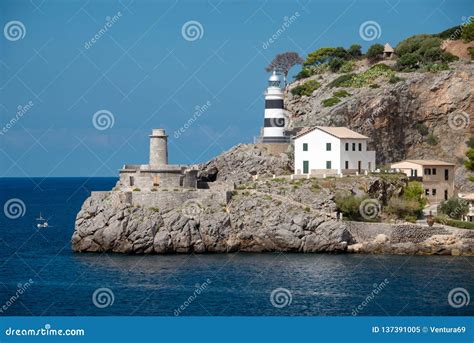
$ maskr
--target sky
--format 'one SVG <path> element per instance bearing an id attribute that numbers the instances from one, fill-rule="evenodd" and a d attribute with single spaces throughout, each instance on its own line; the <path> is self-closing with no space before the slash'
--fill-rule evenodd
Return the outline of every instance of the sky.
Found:
<path id="1" fill-rule="evenodd" d="M 408 36 L 423 33 L 435 33 L 463 23 L 474 11 L 474 2 L 470 0 L 376 0 L 223 1 L 219 0 L 171 1 L 129 0 L 116 1 L 2 0 L 0 4 L 0 24 L 3 28 L 0 40 L 0 177 L 116 176 L 123 164 L 144 164 L 148 163 L 149 137 L 152 128 L 165 128 L 169 136 L 169 163 L 190 164 L 204 162 L 240 143 L 251 143 L 263 124 L 264 104 L 263 96 L 269 75 L 264 68 L 278 52 L 296 51 L 303 57 L 321 47 L 360 44 L 364 51 L 372 44 L 389 42 L 393 46 Z M 290 80 L 301 68 L 297 66 L 290 71 Z"/>

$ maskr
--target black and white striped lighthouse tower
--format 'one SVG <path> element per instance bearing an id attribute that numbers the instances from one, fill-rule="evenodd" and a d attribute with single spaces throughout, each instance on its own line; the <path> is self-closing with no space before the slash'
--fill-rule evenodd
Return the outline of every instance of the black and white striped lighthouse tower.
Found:
<path id="1" fill-rule="evenodd" d="M 269 79 L 269 85 L 265 94 L 265 102 L 264 125 L 262 139 L 262 143 L 285 143 L 289 142 L 289 138 L 285 132 L 284 98 L 284 94 L 280 86 L 281 82 L 278 76 L 274 70 Z"/>

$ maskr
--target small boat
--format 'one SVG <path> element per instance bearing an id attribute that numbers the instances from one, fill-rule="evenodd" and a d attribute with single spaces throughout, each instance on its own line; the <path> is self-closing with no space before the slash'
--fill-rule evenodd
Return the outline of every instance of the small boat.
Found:
<path id="1" fill-rule="evenodd" d="M 49 226 L 48 221 L 44 218 L 42 216 L 41 211 L 38 218 L 35 219 L 38 221 L 37 226 L 37 228 L 45 228 Z"/>

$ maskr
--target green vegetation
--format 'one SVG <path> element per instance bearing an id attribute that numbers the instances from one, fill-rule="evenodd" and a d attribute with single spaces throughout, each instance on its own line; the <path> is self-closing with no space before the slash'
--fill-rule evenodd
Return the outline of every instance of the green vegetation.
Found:
<path id="1" fill-rule="evenodd" d="M 421 214 L 423 209 L 426 204 L 426 198 L 424 198 L 424 192 L 423 187 L 421 183 L 416 181 L 411 181 L 404 190 L 403 196 L 399 197 L 392 197 L 389 201 L 388 205 L 387 212 L 395 215 L 399 218 L 402 218 L 409 221 L 410 217 L 419 217 Z"/>
<path id="2" fill-rule="evenodd" d="M 348 73 L 354 70 L 356 65 L 354 61 L 345 61 L 342 65 L 339 70 L 340 73 Z"/>
<path id="3" fill-rule="evenodd" d="M 469 148 L 474 149 L 474 136 L 472 137 L 470 137 L 468 141 L 467 140 L 466 144 Z"/>
<path id="4" fill-rule="evenodd" d="M 369 88 L 376 89 L 381 87 L 377 84 L 372 84 L 368 86 L 371 87 Z"/>
<path id="5" fill-rule="evenodd" d="M 311 185 L 311 188 L 310 188 L 313 193 L 315 193 L 319 192 L 321 188 L 317 181 L 313 181 Z"/>
<path id="6" fill-rule="evenodd" d="M 398 82 L 403 81 L 404 79 L 399 77 L 395 75 L 392 75 L 389 79 L 389 81 L 387 81 L 391 84 L 394 84 Z"/>
<path id="7" fill-rule="evenodd" d="M 363 197 L 358 197 L 354 195 L 349 195 L 346 193 L 340 192 L 335 195 L 334 200 L 337 206 L 338 210 L 342 212 L 344 216 L 351 220 L 361 220 L 361 215 L 359 209 L 361 203 L 367 198 Z"/>
<path id="8" fill-rule="evenodd" d="M 150 207 L 149 209 L 154 212 L 159 212 L 160 211 L 159 208 L 155 207 Z"/>
<path id="9" fill-rule="evenodd" d="M 367 51 L 366 56 L 369 61 L 369 62 L 373 63 L 378 61 L 382 59 L 383 56 L 384 46 L 380 44 L 372 44 Z"/>
<path id="10" fill-rule="evenodd" d="M 467 200 L 461 199 L 457 197 L 454 197 L 442 202 L 438 207 L 438 212 L 446 215 L 453 219 L 462 219 L 462 217 L 468 213 L 469 209 L 469 204 Z"/>
<path id="11" fill-rule="evenodd" d="M 351 94 L 349 93 L 345 90 L 341 90 L 333 92 L 333 96 L 338 98 L 350 96 Z"/>
<path id="12" fill-rule="evenodd" d="M 430 133 L 427 138 L 427 143 L 432 146 L 434 146 L 438 144 L 438 142 L 439 142 L 437 137 L 432 133 Z"/>
<path id="13" fill-rule="evenodd" d="M 304 95 L 309 96 L 313 93 L 314 90 L 318 89 L 321 85 L 320 83 L 315 80 L 311 80 L 295 87 L 291 90 L 292 95 L 300 96 Z"/>
<path id="14" fill-rule="evenodd" d="M 320 64 L 320 65 L 304 67 L 294 78 L 298 80 L 310 77 L 310 76 L 323 74 L 329 70 L 329 68 L 328 64 Z"/>
<path id="15" fill-rule="evenodd" d="M 382 63 L 380 64 L 376 64 L 366 71 L 358 74 L 346 74 L 342 75 L 331 82 L 328 86 L 332 88 L 337 87 L 350 87 L 359 88 L 370 85 L 373 85 L 375 80 L 382 78 L 390 79 L 395 76 L 395 72 L 388 66 Z M 378 88 L 378 84 L 377 86 L 374 88 Z M 373 88 L 375 86 L 370 86 Z"/>
<path id="16" fill-rule="evenodd" d="M 463 26 L 461 34 L 461 37 L 466 43 L 474 40 L 474 19 L 472 16 L 469 18 L 470 22 L 468 24 Z"/>
<path id="17" fill-rule="evenodd" d="M 469 148 L 465 155 L 468 157 L 468 160 L 464 161 L 464 165 L 466 169 L 472 172 L 474 172 L 474 148 Z M 474 182 L 474 177 L 470 176 L 469 179 L 470 181 Z"/>
<path id="18" fill-rule="evenodd" d="M 474 60 L 474 47 L 469 47 L 468 49 L 467 47 L 468 53 L 469 53 L 472 60 Z"/>
<path id="19" fill-rule="evenodd" d="M 439 216 L 434 217 L 435 222 L 445 225 L 451 226 L 464 229 L 474 229 L 474 222 L 472 222 L 457 220 L 451 219 L 447 217 Z"/>
<path id="20" fill-rule="evenodd" d="M 158 190 L 156 188 L 152 188 L 151 190 L 152 192 L 156 192 Z"/>
<path id="21" fill-rule="evenodd" d="M 434 64 L 439 65 L 443 65 L 458 59 L 457 57 L 443 50 L 441 46 L 443 39 L 433 35 L 421 34 L 423 35 L 416 35 L 408 38 L 399 43 L 395 49 L 398 59 L 396 64 L 396 68 L 401 71 L 410 72 L 426 66 L 432 64 L 431 71 L 436 71 L 444 67 L 433 67 Z"/>
<path id="22" fill-rule="evenodd" d="M 417 217 L 415 216 L 409 215 L 408 214 L 405 218 L 406 221 L 412 223 L 416 223 Z"/>
<path id="23" fill-rule="evenodd" d="M 341 101 L 341 99 L 337 97 L 333 97 L 331 98 L 325 99 L 321 101 L 321 104 L 325 107 L 329 107 L 333 106 Z"/>
<path id="24" fill-rule="evenodd" d="M 137 191 L 137 192 L 142 190 L 139 188 L 134 188 L 133 191 Z"/>
<path id="25" fill-rule="evenodd" d="M 429 134 L 429 130 L 427 126 L 425 124 L 421 123 L 417 123 L 415 126 L 415 127 L 419 133 L 423 136 L 427 136 Z"/>
<path id="26" fill-rule="evenodd" d="M 328 87 L 332 88 L 339 87 L 351 87 L 351 80 L 357 75 L 355 74 L 345 74 L 340 76 L 328 84 Z"/>
<path id="27" fill-rule="evenodd" d="M 294 78 L 298 79 L 314 75 L 311 68 L 316 66 L 327 65 L 332 72 L 339 72 L 346 73 L 351 71 L 355 68 L 355 63 L 354 61 L 362 57 L 361 46 L 356 44 L 350 46 L 347 50 L 342 47 L 324 47 L 316 50 L 310 53 L 303 65 L 303 70 Z"/>

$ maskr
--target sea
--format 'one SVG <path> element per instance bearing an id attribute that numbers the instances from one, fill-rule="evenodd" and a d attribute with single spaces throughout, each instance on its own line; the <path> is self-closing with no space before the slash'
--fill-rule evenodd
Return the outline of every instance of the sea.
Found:
<path id="1" fill-rule="evenodd" d="M 1 178 L 0 183 L 0 204 L 3 210 L 0 214 L 0 316 L 282 316 L 461 316 L 474 315 L 474 257 L 369 255 L 355 254 L 240 253 L 220 254 L 131 255 L 108 253 L 75 253 L 70 248 L 76 214 L 91 191 L 109 190 L 116 184 L 117 178 Z M 37 228 L 39 213 L 48 221 L 49 227 Z"/>

